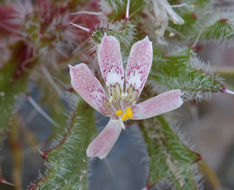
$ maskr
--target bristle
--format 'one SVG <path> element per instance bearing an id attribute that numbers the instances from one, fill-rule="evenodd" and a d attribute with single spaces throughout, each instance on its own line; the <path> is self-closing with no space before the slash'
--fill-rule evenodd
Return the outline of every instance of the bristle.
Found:
<path id="1" fill-rule="evenodd" d="M 45 111 L 38 105 L 32 97 L 28 95 L 27 98 L 27 99 L 36 110 L 48 121 L 53 125 L 57 127 L 59 126 Z"/>
<path id="2" fill-rule="evenodd" d="M 129 18 L 129 14 L 130 4 L 130 0 L 127 0 L 126 13 L 125 19 L 128 20 Z"/>
<path id="3" fill-rule="evenodd" d="M 90 29 L 80 25 L 70 22 L 68 23 L 80 29 L 89 33 L 90 33 L 91 30 Z"/>

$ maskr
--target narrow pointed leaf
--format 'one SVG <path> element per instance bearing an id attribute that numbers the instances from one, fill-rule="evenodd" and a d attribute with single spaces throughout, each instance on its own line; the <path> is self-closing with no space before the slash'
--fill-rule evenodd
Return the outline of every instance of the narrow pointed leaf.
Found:
<path id="1" fill-rule="evenodd" d="M 161 180 L 166 179 L 170 181 L 177 190 L 196 190 L 195 180 L 193 175 L 193 171 L 194 163 L 200 159 L 200 155 L 192 151 L 186 146 L 184 144 L 173 131 L 170 125 L 167 121 L 163 116 L 159 116 L 149 121 L 151 122 L 144 121 L 141 128 L 147 146 L 149 157 L 150 172 L 148 178 L 148 186 L 152 186 L 161 182 Z"/>
<path id="2" fill-rule="evenodd" d="M 71 115 L 68 124 L 66 131 L 63 137 L 58 140 L 58 144 L 49 150 L 45 152 L 45 156 L 48 161 L 46 164 L 47 169 L 43 177 L 40 178 L 31 185 L 28 189 L 38 189 L 49 190 L 54 189 L 55 185 L 59 188 L 63 187 L 64 190 L 83 190 L 87 189 L 87 179 L 88 159 L 86 155 L 86 149 L 92 138 L 96 132 L 94 117 L 94 111 L 87 104 L 83 102 L 79 102 L 77 107 Z"/>
<path id="3" fill-rule="evenodd" d="M 223 18 L 225 19 L 218 20 L 212 24 L 207 26 L 203 31 L 200 36 L 200 40 L 217 40 L 232 39 L 234 36 L 234 28 L 233 24 L 229 23 L 228 18 L 227 19 Z"/>
<path id="4" fill-rule="evenodd" d="M 155 51 L 154 58 L 150 75 L 152 80 L 162 87 L 170 90 L 175 89 L 180 89 L 185 93 L 184 97 L 188 100 L 195 98 L 202 99 L 207 98 L 211 93 L 220 92 L 223 90 L 223 85 L 221 80 L 217 78 L 213 72 L 212 68 L 206 63 L 200 60 L 193 51 L 192 49 L 188 48 L 186 49 L 182 49 L 179 51 L 170 55 L 163 55 L 159 51 Z"/>

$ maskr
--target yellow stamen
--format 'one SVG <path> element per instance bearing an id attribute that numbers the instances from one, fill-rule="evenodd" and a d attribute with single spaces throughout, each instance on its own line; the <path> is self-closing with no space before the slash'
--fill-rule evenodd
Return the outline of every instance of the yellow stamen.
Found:
<path id="1" fill-rule="evenodd" d="M 126 114 L 129 119 L 131 119 L 133 117 L 133 113 L 131 109 L 131 107 L 127 107 L 129 108 L 126 108 Z"/>
<path id="2" fill-rule="evenodd" d="M 125 109 L 126 112 L 131 111 L 131 107 L 129 107 Z"/>
<path id="3" fill-rule="evenodd" d="M 119 116 L 123 114 L 123 111 L 121 110 L 117 110 L 115 114 L 118 116 Z"/>
<path id="4" fill-rule="evenodd" d="M 133 112 L 131 111 L 127 111 L 126 114 L 129 119 L 132 119 L 133 116 Z"/>
<path id="5" fill-rule="evenodd" d="M 123 114 L 122 116 L 122 120 L 125 121 L 128 119 L 127 114 Z"/>

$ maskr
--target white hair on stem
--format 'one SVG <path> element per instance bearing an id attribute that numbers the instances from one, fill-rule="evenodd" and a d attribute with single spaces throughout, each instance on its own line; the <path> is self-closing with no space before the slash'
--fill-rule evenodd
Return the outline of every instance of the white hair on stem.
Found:
<path id="1" fill-rule="evenodd" d="M 89 33 L 90 33 L 91 30 L 90 29 L 80 25 L 70 22 L 68 23 L 72 25 L 73 25 L 73 26 L 78 28 Z"/>
<path id="2" fill-rule="evenodd" d="M 130 0 L 128 0 L 126 10 L 126 17 L 127 21 L 129 18 L 129 14 L 130 4 Z"/>
<path id="3" fill-rule="evenodd" d="M 58 127 L 58 124 L 44 111 L 36 102 L 29 94 L 27 97 L 26 95 L 28 102 L 29 100 L 29 102 L 42 116 L 48 121 L 55 126 Z"/>
<path id="4" fill-rule="evenodd" d="M 43 73 L 49 82 L 55 90 L 59 95 L 60 96 L 61 96 L 62 98 L 63 94 L 61 90 L 58 86 L 54 81 L 49 72 L 46 68 L 47 67 L 42 66 L 41 69 Z"/>
<path id="5" fill-rule="evenodd" d="M 69 14 L 72 15 L 78 15 L 82 14 L 93 15 L 100 16 L 105 15 L 101 12 L 97 12 L 87 11 L 78 11 L 80 12 L 76 12 Z"/>

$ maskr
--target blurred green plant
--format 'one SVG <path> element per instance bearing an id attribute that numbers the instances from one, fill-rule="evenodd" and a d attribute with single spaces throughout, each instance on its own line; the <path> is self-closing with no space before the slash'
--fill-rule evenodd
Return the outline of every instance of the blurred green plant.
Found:
<path id="1" fill-rule="evenodd" d="M 27 85 L 30 74 L 32 70 L 35 66 L 37 62 L 37 58 L 33 57 L 32 50 L 25 42 L 19 41 L 10 47 L 12 52 L 8 62 L 4 64 L 0 70 L 0 90 L 1 94 L 0 101 L 0 106 L 2 110 L 0 116 L 0 133 L 3 134 L 5 130 L 7 130 L 8 125 L 13 111 L 16 99 L 19 94 L 27 90 Z"/>

